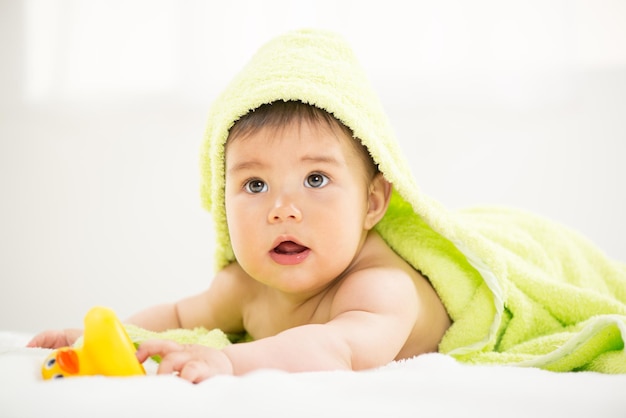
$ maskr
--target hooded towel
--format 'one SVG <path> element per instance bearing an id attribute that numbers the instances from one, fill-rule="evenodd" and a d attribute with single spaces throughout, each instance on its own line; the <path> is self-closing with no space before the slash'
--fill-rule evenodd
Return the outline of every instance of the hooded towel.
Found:
<path id="1" fill-rule="evenodd" d="M 453 322 L 440 344 L 439 350 L 465 362 L 534 366 L 556 371 L 589 370 L 626 373 L 624 341 L 626 334 L 626 265 L 610 259 L 578 233 L 553 222 L 519 210 L 489 207 L 452 211 L 421 192 L 403 155 L 381 104 L 352 50 L 342 37 L 328 31 L 300 30 L 277 37 L 263 46 L 216 100 L 210 110 L 201 157 L 202 201 L 213 217 L 217 239 L 216 266 L 219 270 L 234 260 L 226 223 L 224 196 L 224 147 L 229 130 L 238 119 L 261 105 L 278 101 L 298 100 L 325 110 L 347 126 L 367 148 L 386 179 L 392 183 L 394 189 L 388 211 L 376 228 L 385 241 L 404 259 L 428 278 L 443 302 Z"/>

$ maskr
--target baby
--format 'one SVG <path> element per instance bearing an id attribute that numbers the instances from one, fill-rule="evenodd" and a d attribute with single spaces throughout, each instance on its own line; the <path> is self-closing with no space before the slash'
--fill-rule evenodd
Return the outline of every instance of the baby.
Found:
<path id="1" fill-rule="evenodd" d="M 284 35 L 265 44 L 211 107 L 202 157 L 202 200 L 215 222 L 217 274 L 206 291 L 172 304 L 153 307 L 132 316 L 128 322 L 150 330 L 203 327 L 250 337 L 221 350 L 154 339 L 140 345 L 137 355 L 141 362 L 156 354 L 162 357 L 158 372 L 198 382 L 218 374 L 241 374 L 266 367 L 288 371 L 363 370 L 435 350 L 470 363 L 526 365 L 561 371 L 588 370 L 614 373 L 625 370 L 623 353 L 626 318 L 626 267 L 608 258 L 583 236 L 557 223 L 514 208 L 481 207 L 451 212 L 419 190 L 382 108 L 353 53 L 341 37 L 323 31 L 303 30 Z M 35 337 L 30 345 L 54 348 L 74 343 L 81 330 L 47 331 Z"/>
<path id="2" fill-rule="evenodd" d="M 126 322 L 154 331 L 178 328 L 218 328 L 229 334 L 248 334 L 253 341 L 230 345 L 220 350 L 198 345 L 180 345 L 172 341 L 154 340 L 139 345 L 137 356 L 141 363 L 154 354 L 162 357 L 158 371 L 161 375 L 174 373 L 192 382 L 198 382 L 219 374 L 241 375 L 257 369 L 272 368 L 291 372 L 330 370 L 360 370 L 382 366 L 392 361 L 435 351 L 451 322 L 444 306 L 426 278 L 393 251 L 374 229 L 387 210 L 393 188 L 354 132 L 329 112 L 297 98 L 266 101 L 239 118 L 229 130 L 223 151 L 223 196 L 227 233 L 232 248 L 233 260 L 217 272 L 207 290 L 177 302 L 148 308 L 129 318 Z M 28 345 L 53 348 L 73 344 L 81 330 L 45 331 L 36 336 Z"/>

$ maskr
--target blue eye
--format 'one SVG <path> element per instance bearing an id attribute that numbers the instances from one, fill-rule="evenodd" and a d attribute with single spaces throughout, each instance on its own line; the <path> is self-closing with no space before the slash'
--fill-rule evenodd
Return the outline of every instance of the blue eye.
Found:
<path id="1" fill-rule="evenodd" d="M 266 183 L 264 181 L 257 179 L 253 179 L 248 181 L 247 181 L 244 186 L 245 190 L 249 193 L 255 194 L 267 191 L 268 187 Z"/>
<path id="2" fill-rule="evenodd" d="M 325 186 L 329 181 L 328 177 L 322 174 L 318 173 L 313 173 L 308 176 L 305 181 L 305 187 L 314 188 L 320 188 Z"/>

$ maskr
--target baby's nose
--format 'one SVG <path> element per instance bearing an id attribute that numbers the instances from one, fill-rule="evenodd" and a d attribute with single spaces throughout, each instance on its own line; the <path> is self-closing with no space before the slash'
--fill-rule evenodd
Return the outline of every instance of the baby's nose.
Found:
<path id="1" fill-rule="evenodd" d="M 302 213 L 293 200 L 290 200 L 283 197 L 277 199 L 273 207 L 269 212 L 268 217 L 268 221 L 271 223 L 282 222 L 290 220 L 292 221 L 299 222 L 302 218 Z"/>

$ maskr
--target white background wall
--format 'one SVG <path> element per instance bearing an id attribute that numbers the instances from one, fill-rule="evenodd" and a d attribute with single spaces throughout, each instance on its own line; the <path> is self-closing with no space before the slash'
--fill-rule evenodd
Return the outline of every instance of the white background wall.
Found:
<path id="1" fill-rule="evenodd" d="M 626 135 L 626 2 L 601 0 L 463 1 L 245 1 L 231 2 L 156 0 L 136 1 L 0 0 L 0 329 L 32 332 L 51 327 L 80 326 L 85 311 L 95 303 L 113 307 L 122 318 L 149 304 L 175 299 L 206 287 L 213 271 L 211 217 L 200 208 L 198 158 L 208 104 L 262 43 L 287 30 L 309 26 L 337 30 L 351 42 L 380 95 L 423 190 L 451 207 L 488 203 L 511 205 L 541 213 L 580 230 L 616 258 L 626 261 L 626 198 L 624 194 Z"/>

